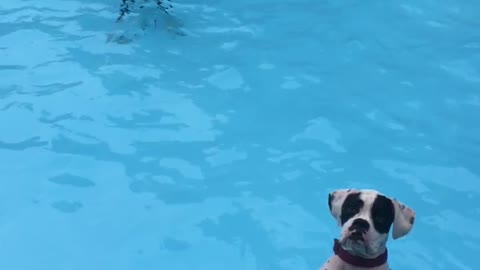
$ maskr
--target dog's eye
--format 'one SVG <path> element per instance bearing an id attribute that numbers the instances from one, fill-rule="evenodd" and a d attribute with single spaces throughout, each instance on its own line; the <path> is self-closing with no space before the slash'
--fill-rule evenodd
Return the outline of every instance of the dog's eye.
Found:
<path id="1" fill-rule="evenodd" d="M 346 212 L 351 213 L 355 212 L 357 210 L 353 207 L 349 207 L 345 209 Z"/>
<path id="2" fill-rule="evenodd" d="M 377 222 L 382 223 L 386 221 L 386 219 L 382 217 L 376 217 L 373 219 Z"/>

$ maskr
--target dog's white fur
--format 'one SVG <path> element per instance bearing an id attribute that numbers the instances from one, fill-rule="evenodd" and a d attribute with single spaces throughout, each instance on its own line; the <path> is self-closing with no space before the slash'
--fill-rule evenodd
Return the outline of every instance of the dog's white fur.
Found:
<path id="1" fill-rule="evenodd" d="M 330 193 L 329 201 L 331 197 L 331 214 L 336 220 L 341 228 L 341 234 L 339 240 L 343 248 L 353 255 L 365 258 L 375 258 L 385 251 L 388 238 L 388 233 L 380 233 L 376 231 L 373 225 L 371 214 L 371 208 L 378 195 L 384 195 L 375 190 L 340 189 Z M 393 198 L 389 198 L 393 204 L 394 208 L 394 218 L 392 226 L 392 235 L 393 239 L 397 239 L 403 237 L 411 231 L 415 217 L 415 212 L 404 204 Z M 319 270 L 389 270 L 388 262 L 378 267 L 367 268 L 363 268 L 351 265 L 344 261 L 338 255 L 333 255 Z M 360 198 L 364 204 L 360 211 L 345 222 L 342 227 L 341 222 L 341 216 L 342 206 L 348 195 L 354 193 L 360 193 Z M 369 222 L 370 226 L 369 230 L 364 235 L 364 241 L 358 242 L 348 240 L 351 233 L 348 228 L 352 225 L 353 221 L 358 218 L 364 219 Z"/>

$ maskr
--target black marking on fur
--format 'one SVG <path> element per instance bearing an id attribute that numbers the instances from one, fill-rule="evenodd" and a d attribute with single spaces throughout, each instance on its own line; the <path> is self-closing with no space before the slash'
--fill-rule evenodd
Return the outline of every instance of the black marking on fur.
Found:
<path id="1" fill-rule="evenodd" d="M 373 203 L 371 210 L 371 215 L 374 227 L 378 233 L 388 233 L 392 224 L 394 220 L 395 215 L 395 211 L 393 203 L 390 199 L 382 195 L 377 195 Z"/>
<path id="2" fill-rule="evenodd" d="M 330 193 L 329 192 L 328 199 L 328 205 L 331 212 L 332 209 L 332 202 L 334 198 L 334 196 Z"/>
<path id="3" fill-rule="evenodd" d="M 360 199 L 360 192 L 356 193 L 352 193 L 347 196 L 342 206 L 340 220 L 341 218 L 341 226 L 351 218 L 360 212 L 361 208 L 364 206 L 364 202 Z"/>

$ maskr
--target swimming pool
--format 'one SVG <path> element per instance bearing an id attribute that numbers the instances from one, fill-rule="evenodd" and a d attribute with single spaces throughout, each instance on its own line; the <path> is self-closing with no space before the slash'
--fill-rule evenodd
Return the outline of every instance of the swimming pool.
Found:
<path id="1" fill-rule="evenodd" d="M 418 213 L 414 229 L 406 238 L 389 242 L 391 269 L 476 269 L 480 221 L 480 124 L 480 43 L 478 13 L 480 6 L 472 1 L 399 1 L 395 3 L 348 1 L 175 1 L 172 18 L 149 7 L 116 23 L 119 0 L 59 0 L 31 1 L 3 0 L 0 4 L 0 221 L 0 268 L 9 270 L 120 269 L 209 269 L 317 269 L 331 254 L 332 240 L 339 232 L 327 209 L 327 192 L 340 187 L 375 188 L 406 203 Z"/>

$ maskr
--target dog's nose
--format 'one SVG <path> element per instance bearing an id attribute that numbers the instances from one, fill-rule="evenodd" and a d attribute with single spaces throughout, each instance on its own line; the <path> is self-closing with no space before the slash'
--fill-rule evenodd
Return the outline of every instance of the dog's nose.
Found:
<path id="1" fill-rule="evenodd" d="M 369 230 L 370 226 L 370 224 L 365 219 L 357 218 L 359 219 L 355 219 L 352 224 L 349 228 L 349 231 L 353 231 L 357 232 L 361 234 L 365 233 Z"/>
<path id="2" fill-rule="evenodd" d="M 349 237 L 349 239 L 354 240 L 363 240 L 363 236 L 362 232 L 358 231 L 355 231 L 351 233 Z"/>

